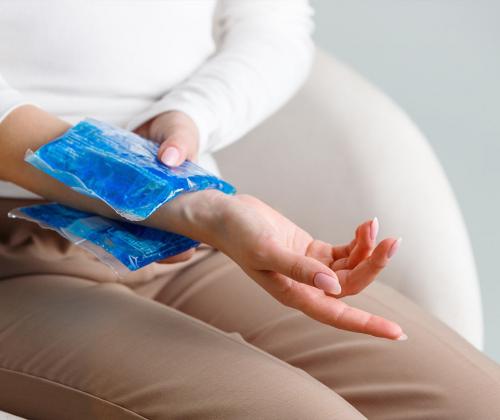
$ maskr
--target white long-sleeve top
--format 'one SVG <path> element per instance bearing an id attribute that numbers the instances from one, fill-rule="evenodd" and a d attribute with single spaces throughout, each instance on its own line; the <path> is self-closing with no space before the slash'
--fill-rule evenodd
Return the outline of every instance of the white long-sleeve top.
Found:
<path id="1" fill-rule="evenodd" d="M 5 0 L 0 0 L 0 123 L 14 108 L 30 102 L 73 124 L 85 117 L 92 117 L 133 130 L 152 117 L 169 110 L 181 110 L 193 119 L 200 132 L 200 165 L 217 172 L 211 153 L 235 141 L 273 112 L 292 96 L 307 76 L 313 56 L 312 29 L 312 10 L 306 0 Z M 0 196 L 29 196 L 27 192 L 0 181 Z"/>

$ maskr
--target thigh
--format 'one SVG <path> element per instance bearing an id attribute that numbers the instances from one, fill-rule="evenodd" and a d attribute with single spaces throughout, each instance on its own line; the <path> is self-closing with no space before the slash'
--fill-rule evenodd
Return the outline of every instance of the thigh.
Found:
<path id="1" fill-rule="evenodd" d="M 401 324 L 409 339 L 404 342 L 396 342 L 338 330 L 310 319 L 301 313 L 278 303 L 244 274 L 239 268 L 222 254 L 215 252 L 211 257 L 181 273 L 156 296 L 158 300 L 227 332 L 240 336 L 248 342 L 292 365 L 304 370 L 343 397 L 370 419 L 418 419 L 446 419 L 496 418 L 500 410 L 500 374 L 499 367 L 449 328 L 388 286 L 374 283 L 358 296 L 346 298 L 350 304 L 396 321 Z"/>
<path id="2" fill-rule="evenodd" d="M 314 378 L 242 340 L 239 336 L 226 333 L 174 309 L 137 295 L 124 285 L 116 283 L 99 283 L 63 275 L 40 275 L 36 276 L 21 276 L 0 281 L 0 408 L 28 418 L 47 419 L 241 419 L 285 418 L 290 419 L 358 419 L 364 417 L 348 403 Z"/>

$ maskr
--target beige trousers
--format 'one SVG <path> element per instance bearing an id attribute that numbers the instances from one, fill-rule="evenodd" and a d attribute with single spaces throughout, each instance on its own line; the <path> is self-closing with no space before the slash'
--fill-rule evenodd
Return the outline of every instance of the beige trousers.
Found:
<path id="1" fill-rule="evenodd" d="M 118 279 L 95 258 L 51 232 L 26 222 L 8 221 L 4 216 L 7 209 L 21 204 L 12 200 L 1 200 L 0 205 L 0 369 L 0 409 L 31 419 L 319 419 L 500 419 L 500 368 L 439 321 L 389 287 L 376 283 L 357 296 L 346 298 L 349 303 L 399 322 L 410 338 L 404 342 L 395 342 L 338 330 L 310 319 L 299 312 L 281 305 L 262 290 L 225 256 L 208 247 L 202 247 L 191 261 L 170 266 L 153 264 L 123 279 Z"/>

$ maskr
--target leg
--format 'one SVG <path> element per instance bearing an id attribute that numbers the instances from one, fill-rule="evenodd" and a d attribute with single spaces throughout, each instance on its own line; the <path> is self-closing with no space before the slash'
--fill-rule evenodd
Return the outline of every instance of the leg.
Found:
<path id="1" fill-rule="evenodd" d="M 243 339 L 286 362 L 307 372 L 343 397 L 370 419 L 494 419 L 500 412 L 500 368 L 449 328 L 388 286 L 375 283 L 359 295 L 345 299 L 353 305 L 397 321 L 410 336 L 407 342 L 393 342 L 363 335 L 340 331 L 310 319 L 299 312 L 280 305 L 242 273 L 240 269 L 224 256 L 215 252 L 213 256 L 186 270 L 164 288 L 155 299 L 235 335 L 241 335 Z"/>
<path id="2" fill-rule="evenodd" d="M 97 283 L 68 276 L 38 275 L 0 280 L 0 408 L 28 418 L 56 419 L 264 419 L 268 418 L 291 419 L 359 419 L 365 418 L 347 402 L 312 377 L 232 335 L 227 334 L 176 310 L 138 296 L 119 283 Z"/>

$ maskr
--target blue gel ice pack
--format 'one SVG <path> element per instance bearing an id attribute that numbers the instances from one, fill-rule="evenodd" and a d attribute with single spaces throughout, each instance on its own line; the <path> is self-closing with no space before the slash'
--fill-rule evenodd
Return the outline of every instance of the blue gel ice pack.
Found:
<path id="1" fill-rule="evenodd" d="M 150 216 L 157 208 L 183 193 L 209 189 L 217 189 L 228 194 L 235 194 L 235 188 L 192 162 L 186 161 L 178 167 L 169 168 L 157 159 L 158 144 L 123 129 L 92 119 L 86 119 L 73 127 L 53 141 L 39 148 L 36 152 L 28 151 L 25 160 L 34 166 L 79 192 L 104 201 L 120 215 L 130 220 L 142 220 Z"/>
<path id="2" fill-rule="evenodd" d="M 20 207 L 8 213 L 10 217 L 25 219 L 36 222 L 43 227 L 54 230 L 74 243 L 90 251 L 120 274 L 126 273 L 123 266 L 130 270 L 136 270 L 155 261 L 176 255 L 189 249 L 198 246 L 199 242 L 180 235 L 123 221 L 119 221 L 99 216 L 54 203 Z"/>

